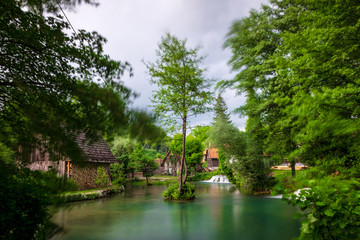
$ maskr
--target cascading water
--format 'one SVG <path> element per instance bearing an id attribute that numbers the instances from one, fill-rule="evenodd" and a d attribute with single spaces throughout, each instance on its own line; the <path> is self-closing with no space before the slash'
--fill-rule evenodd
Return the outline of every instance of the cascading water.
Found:
<path id="1" fill-rule="evenodd" d="M 230 183 L 228 179 L 225 175 L 216 175 L 214 176 L 209 180 L 204 182 L 219 183 Z"/>

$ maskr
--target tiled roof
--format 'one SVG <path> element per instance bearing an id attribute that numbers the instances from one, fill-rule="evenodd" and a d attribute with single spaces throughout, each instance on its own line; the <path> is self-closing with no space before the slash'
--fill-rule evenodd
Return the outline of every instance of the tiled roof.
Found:
<path id="1" fill-rule="evenodd" d="M 80 133 L 76 138 L 76 141 L 87 157 L 89 162 L 109 163 L 113 163 L 117 162 L 115 157 L 110 150 L 110 149 L 103 138 L 101 136 L 100 140 L 94 143 L 90 144 L 86 137 L 84 133 Z"/>
<path id="2" fill-rule="evenodd" d="M 207 150 L 208 153 L 207 158 L 218 158 L 218 149 L 216 148 L 207 148 L 204 152 L 205 155 Z"/>

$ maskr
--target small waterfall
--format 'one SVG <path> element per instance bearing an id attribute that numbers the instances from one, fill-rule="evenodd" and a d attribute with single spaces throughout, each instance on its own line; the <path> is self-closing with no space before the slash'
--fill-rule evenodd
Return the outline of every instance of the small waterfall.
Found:
<path id="1" fill-rule="evenodd" d="M 216 175 L 214 176 L 209 180 L 204 182 L 219 183 L 230 183 L 227 177 L 223 175 Z"/>

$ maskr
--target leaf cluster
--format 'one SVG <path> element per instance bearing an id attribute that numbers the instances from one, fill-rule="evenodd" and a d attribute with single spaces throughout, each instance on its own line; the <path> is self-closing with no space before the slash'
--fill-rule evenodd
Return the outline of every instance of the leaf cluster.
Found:
<path id="1" fill-rule="evenodd" d="M 102 49 L 107 40 L 96 32 L 88 32 L 81 30 L 71 34 L 69 23 L 65 21 L 61 15 L 49 14 L 45 16 L 40 13 L 45 10 L 51 12 L 57 12 L 62 3 L 69 7 L 75 5 L 78 1 L 71 0 L 57 1 L 19 1 L 11 0 L 0 3 L 0 40 L 1 44 L 0 67 L 1 71 L 0 83 L 0 142 L 16 150 L 21 144 L 23 153 L 28 153 L 35 145 L 43 145 L 49 151 L 53 153 L 52 159 L 57 159 L 61 155 L 71 155 L 72 159 L 83 159 L 81 152 L 74 142 L 79 132 L 86 133 L 87 138 L 95 141 L 102 135 L 123 129 L 132 135 L 140 135 L 147 137 L 158 130 L 153 123 L 155 119 L 143 111 L 130 109 L 129 105 L 135 94 L 120 81 L 121 76 L 126 72 L 132 73 L 130 63 L 112 60 Z M 86 4 L 93 2 L 85 0 Z"/>

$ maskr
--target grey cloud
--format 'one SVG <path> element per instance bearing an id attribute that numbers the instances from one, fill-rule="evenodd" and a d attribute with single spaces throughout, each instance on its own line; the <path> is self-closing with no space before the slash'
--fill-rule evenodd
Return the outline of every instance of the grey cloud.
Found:
<path id="1" fill-rule="evenodd" d="M 187 38 L 189 46 L 193 47 L 199 44 L 203 46 L 201 54 L 207 56 L 203 65 L 208 69 L 206 76 L 212 80 L 231 79 L 235 73 L 231 73 L 230 68 L 227 63 L 231 55 L 229 50 L 224 50 L 222 46 L 229 28 L 234 20 L 246 16 L 251 9 L 258 9 L 261 3 L 266 3 L 266 0 L 102 0 L 99 7 L 81 6 L 74 12 L 66 13 L 75 28 L 91 31 L 97 31 L 108 39 L 105 50 L 113 59 L 130 62 L 134 69 L 134 77 L 124 76 L 123 80 L 127 86 L 141 94 L 133 103 L 139 107 L 148 107 L 152 93 L 155 88 L 149 84 L 145 66 L 141 60 L 155 62 L 155 51 L 162 35 L 168 31 L 182 39 Z M 245 96 L 237 96 L 233 90 L 226 90 L 223 96 L 231 111 L 245 103 Z M 192 125 L 210 123 L 212 118 L 211 113 L 192 119 Z M 245 128 L 246 119 L 242 119 L 232 114 L 232 119 L 235 125 L 241 129 Z"/>

